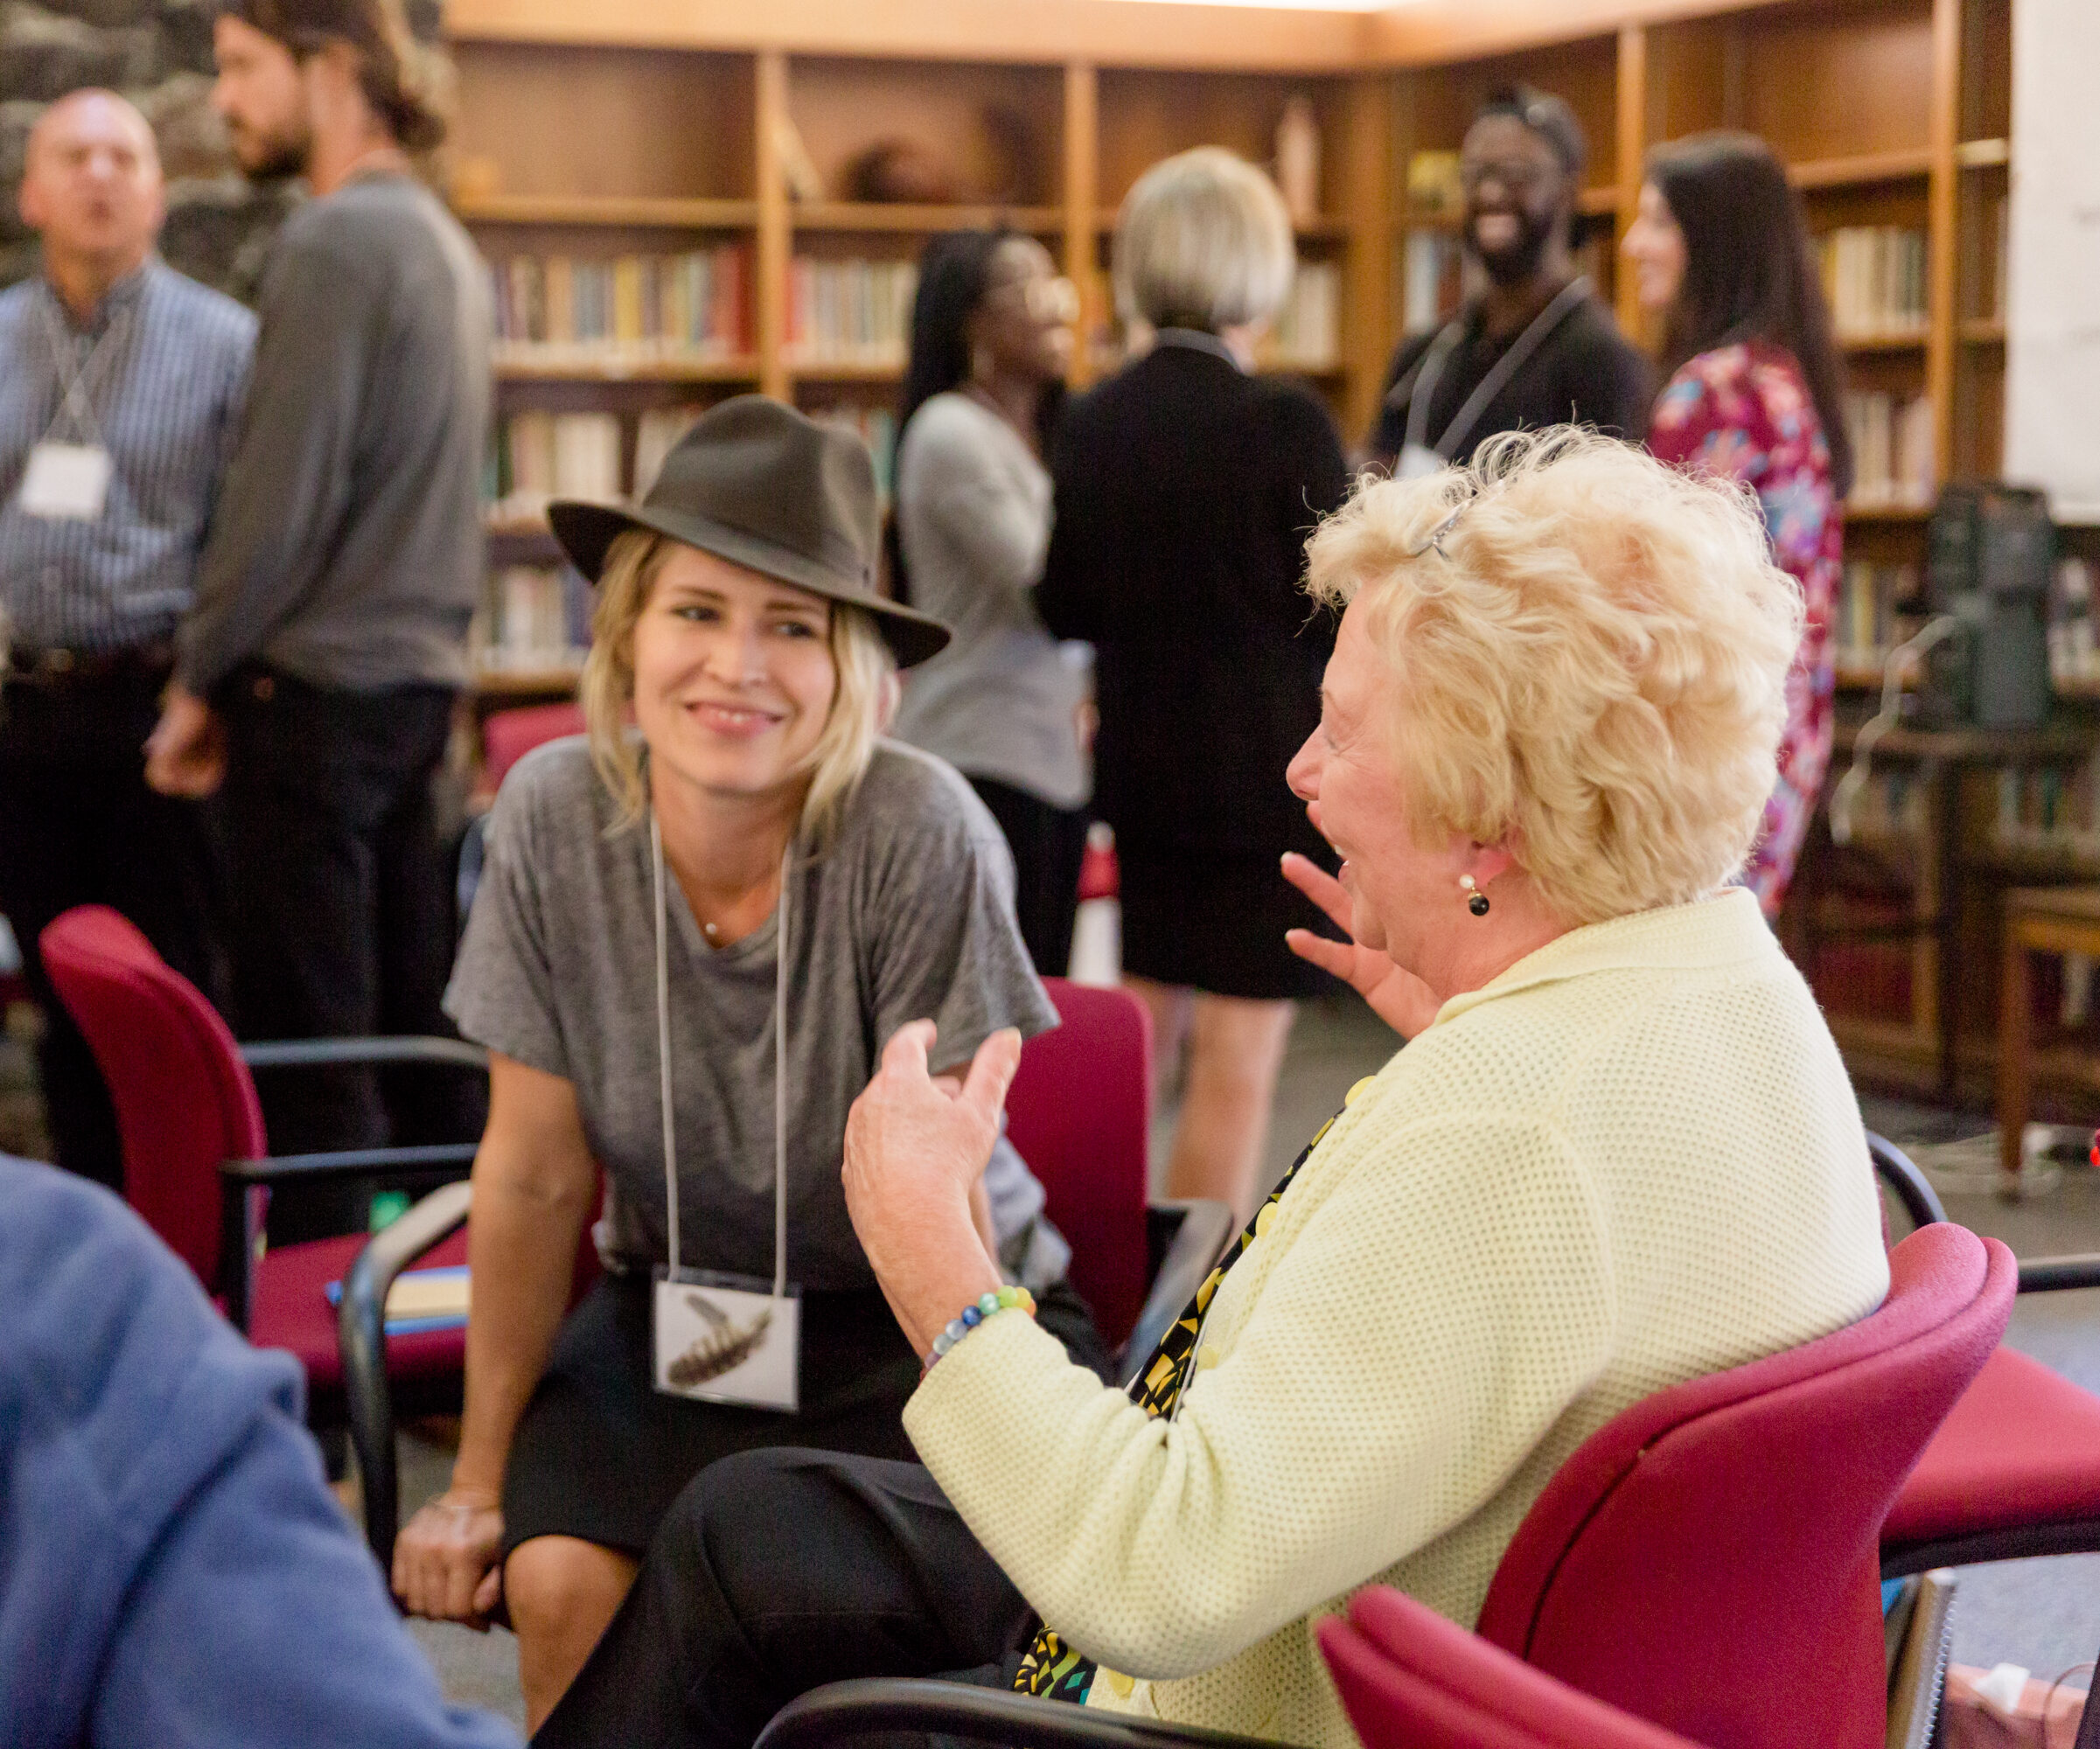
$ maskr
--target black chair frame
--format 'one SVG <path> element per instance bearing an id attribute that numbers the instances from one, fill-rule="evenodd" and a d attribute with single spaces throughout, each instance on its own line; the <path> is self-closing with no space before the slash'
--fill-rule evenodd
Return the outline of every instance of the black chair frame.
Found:
<path id="1" fill-rule="evenodd" d="M 422 1199 L 371 1240 L 359 1253 L 345 1276 L 338 1323 L 351 1436 L 363 1476 L 366 1540 L 383 1569 L 389 1569 L 399 1524 L 398 1470 L 394 1436 L 395 1412 L 384 1362 L 383 1307 L 397 1275 L 469 1219 L 471 1187 L 454 1182 Z M 1152 1280 L 1144 1305 L 1118 1356 L 1121 1383 L 1143 1364 L 1190 1302 L 1231 1237 L 1233 1219 L 1228 1204 L 1194 1200 L 1150 1204 L 1147 1211 Z"/>

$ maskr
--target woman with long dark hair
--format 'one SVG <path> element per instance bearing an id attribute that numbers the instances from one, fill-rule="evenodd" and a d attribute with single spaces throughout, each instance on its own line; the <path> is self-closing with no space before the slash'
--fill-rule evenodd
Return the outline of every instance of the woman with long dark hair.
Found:
<path id="1" fill-rule="evenodd" d="M 1713 131 L 1658 148 L 1650 157 L 1636 219 L 1620 246 L 1632 268 L 1641 307 L 1663 317 L 1665 385 L 1652 413 L 1648 445 L 1665 463 L 1741 479 L 1755 490 L 1767 521 L 1775 561 L 1800 583 L 1807 615 L 1801 646 L 1789 684 L 1789 720 L 1762 833 L 1742 874 L 1769 916 L 1777 915 L 1827 770 L 1831 746 L 1834 679 L 1828 632 L 1841 568 L 1844 499 L 1852 483 L 1852 461 L 1844 422 L 1844 373 L 1798 199 L 1770 148 L 1753 135 Z"/>
<path id="2" fill-rule="evenodd" d="M 1002 827 L 1013 853 L 1021 931 L 1039 972 L 1062 975 L 1069 959 L 1092 781 L 1078 729 L 1084 681 L 1043 626 L 1032 600 L 1050 540 L 1051 483 L 1043 458 L 1064 401 L 1074 298 L 1041 243 L 1014 233 L 977 230 L 934 238 L 922 257 L 900 427 L 892 565 L 902 594 L 953 628 L 953 644 L 910 677 L 893 733 L 948 760 L 966 777 Z"/>

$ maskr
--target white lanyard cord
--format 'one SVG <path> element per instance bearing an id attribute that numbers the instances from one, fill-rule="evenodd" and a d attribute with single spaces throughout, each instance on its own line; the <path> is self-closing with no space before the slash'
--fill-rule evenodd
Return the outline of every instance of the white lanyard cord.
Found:
<path id="1" fill-rule="evenodd" d="M 655 969 L 662 1136 L 666 1177 L 667 1238 L 671 1278 L 677 1280 L 681 1265 L 679 1192 L 671 1049 L 665 870 L 659 824 L 652 809 L 650 819 L 655 923 Z M 776 1219 L 773 1295 L 784 1296 L 786 1284 L 786 1218 L 787 1211 L 785 1143 L 787 1109 L 785 1066 L 789 893 L 793 847 L 792 840 L 783 856 L 777 911 L 776 1001 L 774 1014 L 775 1212 Z"/>
<path id="2" fill-rule="evenodd" d="M 54 363 L 66 380 L 61 401 L 45 436 L 66 419 L 94 446 L 102 447 L 102 438 L 93 405 L 94 377 L 97 364 L 115 353 L 109 344 L 127 333 L 132 310 L 127 305 L 118 310 L 101 336 L 98 338 L 76 369 L 73 361 L 79 350 L 47 301 L 41 308 Z"/>
<path id="3" fill-rule="evenodd" d="M 1489 404 L 1573 310 L 1591 294 L 1591 282 L 1586 275 L 1577 275 L 1528 324 L 1460 407 L 1433 449 L 1448 463 Z M 1406 440 L 1411 446 L 1423 447 L 1430 401 L 1446 361 L 1465 333 L 1463 318 L 1447 325 L 1417 368 L 1420 373 L 1410 394 Z"/>

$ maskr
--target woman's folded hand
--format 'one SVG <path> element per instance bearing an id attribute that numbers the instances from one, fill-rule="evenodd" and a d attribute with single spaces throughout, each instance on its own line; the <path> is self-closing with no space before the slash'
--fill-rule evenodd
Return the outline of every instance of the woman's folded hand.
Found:
<path id="1" fill-rule="evenodd" d="M 501 1596 L 503 1518 L 496 1496 L 487 1490 L 456 1487 L 419 1509 L 398 1536 L 393 1557 L 392 1585 L 408 1614 L 457 1621 L 485 1631 Z"/>

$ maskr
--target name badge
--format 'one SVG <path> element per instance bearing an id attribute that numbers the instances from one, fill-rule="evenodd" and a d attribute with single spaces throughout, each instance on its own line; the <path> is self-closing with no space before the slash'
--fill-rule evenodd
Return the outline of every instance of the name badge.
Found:
<path id="1" fill-rule="evenodd" d="M 32 446 L 17 498 L 24 513 L 41 519 L 92 520 L 101 516 L 113 470 L 111 455 L 101 447 L 46 441 Z"/>
<path id="2" fill-rule="evenodd" d="M 799 1298 L 794 1287 L 776 1297 L 768 1280 L 688 1270 L 673 1279 L 659 1265 L 653 1285 L 652 1346 L 656 1388 L 666 1395 L 794 1413 L 799 1408 Z"/>
<path id="3" fill-rule="evenodd" d="M 1393 469 L 1393 477 L 1402 480 L 1420 479 L 1442 471 L 1450 464 L 1433 449 L 1424 445 L 1410 443 L 1404 446 Z"/>

